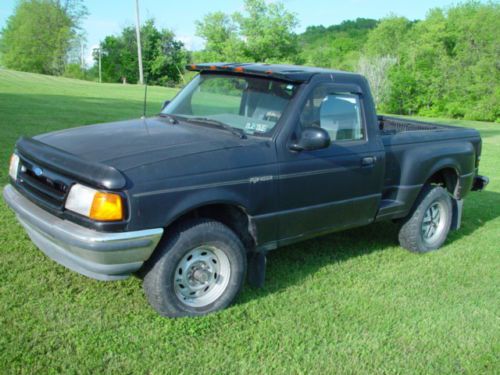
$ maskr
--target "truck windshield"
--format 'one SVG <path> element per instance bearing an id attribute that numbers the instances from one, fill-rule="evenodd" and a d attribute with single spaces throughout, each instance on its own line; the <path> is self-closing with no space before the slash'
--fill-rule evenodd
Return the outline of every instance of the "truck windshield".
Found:
<path id="1" fill-rule="evenodd" d="M 185 120 L 200 123 L 207 119 L 207 125 L 215 122 L 224 124 L 250 135 L 261 136 L 270 136 L 276 124 L 281 117 L 287 105 L 294 95 L 297 89 L 297 85 L 270 79 L 247 76 L 237 76 L 217 74 L 200 74 L 191 81 L 172 101 L 162 112 L 163 114 L 175 116 Z"/>

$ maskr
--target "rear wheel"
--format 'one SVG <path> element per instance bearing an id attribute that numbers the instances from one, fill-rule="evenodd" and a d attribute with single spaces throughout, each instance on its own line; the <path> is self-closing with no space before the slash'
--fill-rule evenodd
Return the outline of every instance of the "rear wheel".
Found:
<path id="1" fill-rule="evenodd" d="M 423 189 L 416 202 L 414 208 L 408 217 L 403 220 L 399 235 L 399 241 L 401 246 L 413 252 L 426 252 L 437 249 L 442 246 L 446 239 L 449 232 L 452 220 L 452 204 L 451 199 L 447 191 L 443 187 L 427 185 Z"/>
<path id="2" fill-rule="evenodd" d="M 242 286 L 246 270 L 246 252 L 239 238 L 225 225 L 217 221 L 201 219 L 188 222 L 167 234 L 168 238 L 161 244 L 155 257 L 150 261 L 149 268 L 144 278 L 144 289 L 151 306 L 162 315 L 172 317 L 204 315 L 227 307 L 235 298 Z"/>

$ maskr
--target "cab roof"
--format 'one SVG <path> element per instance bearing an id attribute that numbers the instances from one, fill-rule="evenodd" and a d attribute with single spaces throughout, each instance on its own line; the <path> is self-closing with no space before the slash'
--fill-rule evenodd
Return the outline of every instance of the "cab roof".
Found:
<path id="1" fill-rule="evenodd" d="M 320 74 L 328 74 L 357 75 L 355 74 L 341 71 L 322 68 L 302 66 L 292 65 L 273 64 L 251 63 L 220 63 L 207 63 L 186 65 L 186 69 L 190 71 L 209 72 L 223 72 L 245 74 L 268 77 L 293 82 L 307 82 L 313 75 Z"/>

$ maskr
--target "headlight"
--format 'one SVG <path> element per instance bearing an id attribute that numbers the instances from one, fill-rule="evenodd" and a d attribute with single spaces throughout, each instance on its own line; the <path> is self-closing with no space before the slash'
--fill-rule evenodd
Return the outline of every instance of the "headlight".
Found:
<path id="1" fill-rule="evenodd" d="M 13 180 L 16 180 L 19 166 L 19 162 L 20 160 L 17 154 L 13 153 L 10 160 L 9 170 L 9 174 Z"/>
<path id="2" fill-rule="evenodd" d="M 66 201 L 65 208 L 69 210 L 99 221 L 117 221 L 123 219 L 123 210 L 122 197 L 118 194 L 102 192 L 79 184 L 75 184 L 71 188 Z"/>

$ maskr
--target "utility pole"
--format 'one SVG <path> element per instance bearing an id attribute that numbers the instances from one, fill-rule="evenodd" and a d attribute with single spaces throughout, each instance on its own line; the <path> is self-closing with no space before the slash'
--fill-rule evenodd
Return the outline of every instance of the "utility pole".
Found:
<path id="1" fill-rule="evenodd" d="M 101 61 L 101 48 L 99 44 L 99 47 L 93 48 L 93 55 L 94 59 L 97 53 L 98 61 L 98 67 L 99 79 L 99 83 L 103 82 L 102 81 Z"/>
<path id="2" fill-rule="evenodd" d="M 101 49 L 99 46 L 98 51 L 98 60 L 99 76 L 99 83 L 102 83 L 102 79 L 101 62 Z"/>
<path id="3" fill-rule="evenodd" d="M 138 53 L 139 75 L 139 82 L 142 86 L 144 83 L 143 71 L 142 56 L 141 46 L 140 31 L 140 27 L 139 6 L 139 0 L 136 0 L 136 27 L 137 47 Z"/>
<path id="4" fill-rule="evenodd" d="M 85 68 L 85 62 L 84 49 L 84 45 L 83 40 L 80 40 L 80 59 L 81 69 L 84 70 Z"/>

